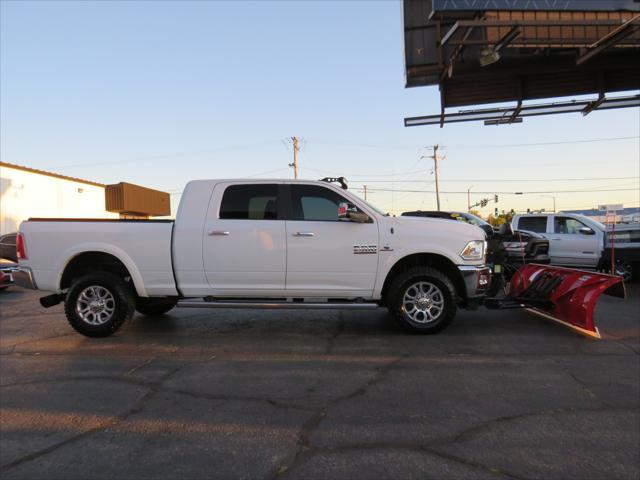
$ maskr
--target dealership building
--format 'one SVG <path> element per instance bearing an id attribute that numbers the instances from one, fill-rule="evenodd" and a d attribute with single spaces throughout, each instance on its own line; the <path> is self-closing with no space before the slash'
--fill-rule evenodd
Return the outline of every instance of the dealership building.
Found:
<path id="1" fill-rule="evenodd" d="M 39 217 L 56 218 L 90 218 L 107 219 L 130 218 L 148 218 L 152 216 L 165 216 L 170 214 L 170 199 L 167 193 L 123 182 L 113 185 L 108 185 L 89 180 L 82 179 L 0 161 L 0 235 L 17 231 L 21 222 L 29 218 Z"/>

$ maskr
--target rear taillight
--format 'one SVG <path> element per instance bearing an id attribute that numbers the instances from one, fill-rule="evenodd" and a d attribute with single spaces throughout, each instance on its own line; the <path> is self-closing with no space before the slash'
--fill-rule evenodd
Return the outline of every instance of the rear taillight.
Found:
<path id="1" fill-rule="evenodd" d="M 26 260 L 28 259 L 24 237 L 22 233 L 18 233 L 16 239 L 16 247 L 17 259 L 20 260 Z"/>

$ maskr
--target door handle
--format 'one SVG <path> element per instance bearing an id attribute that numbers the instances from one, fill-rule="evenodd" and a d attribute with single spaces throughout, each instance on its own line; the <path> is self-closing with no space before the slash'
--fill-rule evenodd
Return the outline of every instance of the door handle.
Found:
<path id="1" fill-rule="evenodd" d="M 210 230 L 208 233 L 208 235 L 213 236 L 229 236 L 230 234 L 230 232 L 229 231 L 217 230 Z"/>
<path id="2" fill-rule="evenodd" d="M 551 238 L 551 240 L 556 241 L 560 241 L 563 239 L 559 238 Z"/>
<path id="3" fill-rule="evenodd" d="M 314 237 L 315 235 L 315 233 L 311 232 L 298 232 L 294 233 L 294 236 L 299 237 Z"/>

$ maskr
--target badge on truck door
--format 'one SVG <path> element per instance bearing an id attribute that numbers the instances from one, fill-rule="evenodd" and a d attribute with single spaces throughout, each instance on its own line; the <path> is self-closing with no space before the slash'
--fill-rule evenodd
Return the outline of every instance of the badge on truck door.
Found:
<path id="1" fill-rule="evenodd" d="M 373 244 L 374 245 L 354 245 L 354 254 L 376 254 L 377 252 L 377 245 Z"/>

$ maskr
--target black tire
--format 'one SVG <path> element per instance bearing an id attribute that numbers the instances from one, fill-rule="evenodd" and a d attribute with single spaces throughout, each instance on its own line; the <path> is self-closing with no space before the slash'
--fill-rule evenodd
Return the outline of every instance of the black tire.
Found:
<path id="1" fill-rule="evenodd" d="M 139 297 L 136 301 L 136 305 L 135 309 L 141 314 L 146 315 L 160 315 L 168 312 L 175 307 L 177 303 L 177 299 L 173 298 L 149 298 Z"/>
<path id="2" fill-rule="evenodd" d="M 457 311 L 457 300 L 455 288 L 448 276 L 436 269 L 428 267 L 415 267 L 399 274 L 392 282 L 389 289 L 389 309 L 396 320 L 402 325 L 415 333 L 432 334 L 439 332 L 451 323 Z M 413 316 L 406 310 L 404 299 L 406 293 L 412 295 L 412 292 L 425 295 L 423 310 L 418 309 L 417 302 L 414 306 L 415 310 Z M 416 289 L 416 284 L 423 284 L 424 289 L 431 285 L 435 288 L 429 291 L 430 295 Z M 425 311 L 420 318 L 420 311 Z"/>
<path id="3" fill-rule="evenodd" d="M 626 261 L 627 262 L 616 262 L 615 273 L 623 277 L 624 281 L 629 283 L 637 280 L 638 274 L 638 270 L 639 264 Z"/>
<path id="4" fill-rule="evenodd" d="M 95 272 L 83 276 L 73 281 L 65 300 L 65 314 L 71 326 L 79 333 L 88 337 L 105 337 L 113 334 L 121 327 L 124 322 L 132 317 L 135 309 L 135 301 L 132 289 L 124 280 L 111 273 L 105 272 Z M 105 292 L 106 299 L 103 303 L 105 310 L 93 313 L 87 298 L 100 300 L 99 293 Z M 93 291 L 94 295 L 88 297 L 82 293 L 91 292 L 91 287 L 95 287 Z M 83 305 L 89 310 L 82 314 L 81 309 Z"/>

